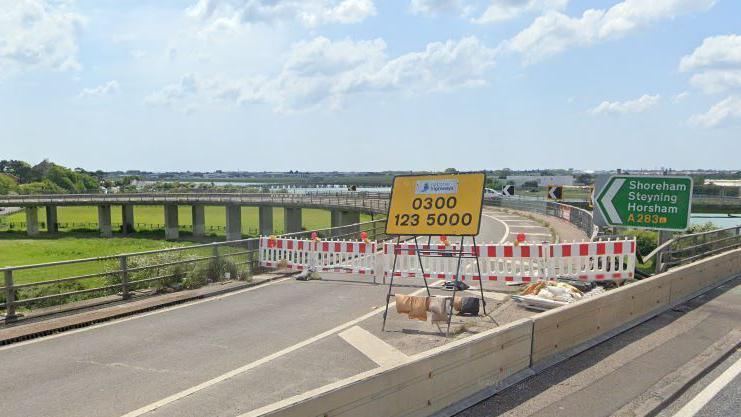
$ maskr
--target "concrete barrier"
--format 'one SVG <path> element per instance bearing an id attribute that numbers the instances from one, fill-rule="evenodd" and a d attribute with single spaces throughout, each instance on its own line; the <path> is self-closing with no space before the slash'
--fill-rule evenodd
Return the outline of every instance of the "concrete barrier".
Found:
<path id="1" fill-rule="evenodd" d="M 701 260 L 695 263 L 677 268 L 630 285 L 625 286 L 596 297 L 543 313 L 533 317 L 533 329 L 532 368 L 537 371 L 547 367 L 656 315 L 675 305 L 680 304 L 685 301 L 741 272 L 741 248 Z"/>
<path id="2" fill-rule="evenodd" d="M 604 294 L 487 331 L 414 356 L 409 362 L 391 367 L 378 368 L 355 376 L 252 411 L 241 416 L 301 417 L 450 416 L 539 371 L 617 334 L 736 276 L 741 273 L 741 248 L 696 262 L 617 289 Z"/>
<path id="3" fill-rule="evenodd" d="M 382 367 L 268 406 L 249 412 L 241 417 L 264 416 L 296 417 L 363 416 L 429 416 L 453 406 L 468 398 L 487 398 L 490 390 L 512 379 L 519 379 L 518 374 L 528 369 L 532 336 L 532 321 L 525 319 L 463 339 L 429 351 L 413 356 L 410 362 L 392 367 Z"/>

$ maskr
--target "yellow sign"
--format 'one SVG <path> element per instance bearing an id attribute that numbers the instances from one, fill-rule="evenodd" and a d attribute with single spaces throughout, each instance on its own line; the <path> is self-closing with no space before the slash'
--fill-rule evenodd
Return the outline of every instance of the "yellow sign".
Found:
<path id="1" fill-rule="evenodd" d="M 428 175 L 416 176 L 398 176 L 394 178 L 386 228 L 386 235 L 431 235 L 476 236 L 479 230 L 485 179 L 485 173 L 466 173 L 462 174 Z"/>

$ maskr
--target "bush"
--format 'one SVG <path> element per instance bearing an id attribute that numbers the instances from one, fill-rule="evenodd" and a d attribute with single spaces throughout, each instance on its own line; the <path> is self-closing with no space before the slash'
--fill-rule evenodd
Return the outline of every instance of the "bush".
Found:
<path id="1" fill-rule="evenodd" d="M 69 281 L 60 283 L 31 287 L 19 290 L 16 294 L 16 300 L 21 300 L 59 294 L 87 289 L 84 285 L 76 281 Z M 55 306 L 60 304 L 74 302 L 96 297 L 101 294 L 94 292 L 89 292 L 70 296 L 63 298 L 54 298 L 32 302 L 23 306 L 29 309 Z"/>
<path id="2" fill-rule="evenodd" d="M 712 231 L 718 229 L 717 225 L 716 227 L 712 222 L 708 222 L 703 224 L 698 224 L 690 226 L 684 233 L 685 234 L 690 234 L 706 232 Z"/>
<path id="3" fill-rule="evenodd" d="M 183 288 L 188 289 L 195 289 L 204 286 L 208 283 L 209 265 L 207 264 L 199 264 L 193 269 L 188 273 L 183 281 Z"/>
<path id="4" fill-rule="evenodd" d="M 190 265 L 186 264 L 177 264 L 166 266 L 157 266 L 136 271 L 132 271 L 128 273 L 129 290 L 152 288 L 158 291 L 168 288 L 179 289 Z M 129 257 L 127 260 L 127 268 L 130 270 L 155 265 L 167 264 L 190 259 L 189 257 L 177 252 L 166 252 L 153 255 Z M 120 269 L 119 260 L 113 260 L 105 267 L 109 273 L 105 278 L 107 285 L 115 285 L 121 283 L 120 272 L 113 272 Z M 159 280 L 137 283 L 136 281 L 144 280 L 161 276 L 166 277 Z"/>
<path id="5" fill-rule="evenodd" d="M 631 229 L 625 235 L 636 236 L 637 248 L 638 251 L 642 256 L 646 256 L 658 246 L 658 233 L 654 231 L 646 230 L 637 230 Z"/>

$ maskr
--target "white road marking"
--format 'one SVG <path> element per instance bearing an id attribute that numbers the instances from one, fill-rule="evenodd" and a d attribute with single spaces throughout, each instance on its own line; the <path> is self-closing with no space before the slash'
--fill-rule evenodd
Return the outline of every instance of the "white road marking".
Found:
<path id="1" fill-rule="evenodd" d="M 362 353 L 371 360 L 380 366 L 389 366 L 398 364 L 408 361 L 408 356 L 376 336 L 361 327 L 356 325 L 340 333 L 339 336 L 349 344 Z"/>
<path id="2" fill-rule="evenodd" d="M 200 304 L 220 300 L 232 296 L 255 290 L 286 281 L 293 277 L 286 277 L 258 285 L 217 296 L 189 302 L 185 302 L 174 306 L 160 309 L 145 313 L 135 314 L 128 317 L 113 320 L 90 326 L 29 340 L 0 347 L 0 351 L 6 350 L 67 336 L 79 333 L 93 330 L 142 318 Z"/>
<path id="3" fill-rule="evenodd" d="M 505 243 L 510 233 L 510 229 L 508 224 L 496 217 L 488 214 L 483 214 L 483 216 L 497 221 L 501 223 L 505 228 L 505 232 L 503 236 L 498 243 L 500 244 Z"/>
<path id="4" fill-rule="evenodd" d="M 734 380 L 741 372 L 741 359 L 739 359 L 729 368 L 678 411 L 673 417 L 691 417 L 697 414 L 709 402 L 726 386 Z"/>
<path id="5" fill-rule="evenodd" d="M 521 233 L 525 233 L 526 236 L 545 236 L 549 237 L 552 235 L 549 233 L 538 233 L 526 232 L 528 233 L 523 232 Z M 512 235 L 516 235 L 522 232 L 511 232 L 510 234 Z"/>
<path id="6" fill-rule="evenodd" d="M 527 228 L 544 229 L 548 229 L 547 227 L 536 225 L 512 225 L 511 228 Z"/>
<path id="7" fill-rule="evenodd" d="M 335 327 L 331 329 L 257 360 L 197 385 L 169 396 L 163 399 L 147 405 L 124 415 L 121 417 L 137 417 L 152 411 L 202 390 L 239 375 L 247 371 L 255 368 L 327 337 L 333 335 L 357 324 L 385 310 L 385 305 L 364 315 Z M 410 295 L 417 295 L 427 290 L 423 288 L 411 293 Z M 429 285 L 435 286 L 443 282 L 441 279 Z M 395 302 L 391 302 L 388 305 L 390 311 L 395 306 Z"/>

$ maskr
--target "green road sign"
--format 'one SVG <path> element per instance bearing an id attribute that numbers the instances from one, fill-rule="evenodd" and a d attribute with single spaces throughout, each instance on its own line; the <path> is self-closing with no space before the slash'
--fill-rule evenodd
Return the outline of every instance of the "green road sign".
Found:
<path id="1" fill-rule="evenodd" d="M 687 229 L 689 222 L 693 183 L 691 177 L 663 176 L 611 176 L 597 198 L 597 205 L 606 223 L 611 226 L 650 229 L 672 231 L 681 231 Z"/>

